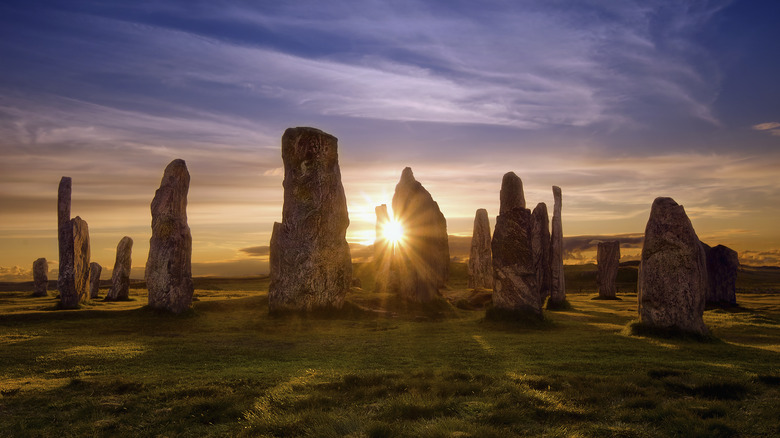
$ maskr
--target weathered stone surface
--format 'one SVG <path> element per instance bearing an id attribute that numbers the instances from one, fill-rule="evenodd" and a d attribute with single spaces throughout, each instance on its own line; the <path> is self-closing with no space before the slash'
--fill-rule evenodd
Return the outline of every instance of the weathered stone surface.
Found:
<path id="1" fill-rule="evenodd" d="M 374 245 L 374 250 L 373 263 L 375 271 L 375 292 L 384 292 L 387 290 L 392 252 L 392 245 L 385 236 L 385 227 L 390 223 L 390 219 L 386 203 L 375 207 L 376 221 L 375 229 L 376 235 Z"/>
<path id="2" fill-rule="evenodd" d="M 282 156 L 285 172 L 282 222 L 274 224 L 270 247 L 271 282 L 269 289 L 269 307 L 271 312 L 287 310 L 311 310 L 315 308 L 340 308 L 351 285 L 352 275 L 351 253 L 345 237 L 349 221 L 347 206 L 338 163 L 338 149 L 337 138 L 320 130 L 308 127 L 288 128 L 282 136 Z"/>
<path id="3" fill-rule="evenodd" d="M 145 272 L 145 279 L 148 290 L 148 304 L 151 308 L 164 310 L 179 314 L 190 308 L 194 291 L 191 270 L 192 239 L 186 212 L 190 176 L 185 161 L 177 158 L 166 167 L 160 185 L 151 204 L 152 226 L 152 234 Z"/>
<path id="4" fill-rule="evenodd" d="M 76 296 L 76 302 L 70 301 L 65 305 L 65 298 L 62 298 L 63 308 L 67 308 L 76 307 L 79 302 L 87 301 L 89 297 L 90 253 L 90 243 L 88 226 L 87 222 L 77 216 L 71 220 L 73 228 L 74 248 L 74 276 Z"/>
<path id="5" fill-rule="evenodd" d="M 565 284 L 563 260 L 563 245 L 562 220 L 561 216 L 562 208 L 562 195 L 560 187 L 554 186 L 552 187 L 554 198 L 554 209 L 552 223 L 550 254 L 551 283 L 550 290 L 550 297 L 548 301 L 548 306 L 558 306 L 563 304 L 566 300 Z"/>
<path id="6" fill-rule="evenodd" d="M 58 189 L 58 235 L 59 257 L 58 289 L 61 299 L 61 305 L 65 308 L 73 308 L 78 306 L 79 299 L 76 290 L 74 272 L 74 251 L 73 224 L 70 217 L 71 211 L 71 189 L 72 181 L 70 177 L 62 177 Z"/>
<path id="7" fill-rule="evenodd" d="M 468 287 L 475 289 L 493 289 L 493 282 L 491 240 L 491 233 L 487 209 L 478 209 L 475 215 L 468 267 Z"/>
<path id="8" fill-rule="evenodd" d="M 403 170 L 400 180 L 395 189 L 392 204 L 395 221 L 400 223 L 404 231 L 404 241 L 394 248 L 389 289 L 404 299 L 413 302 L 429 302 L 439 295 L 438 289 L 444 286 L 448 279 L 450 261 L 446 220 L 430 193 L 415 178 L 411 168 L 407 167 Z"/>
<path id="9" fill-rule="evenodd" d="M 538 203 L 532 213 L 533 224 L 532 237 L 532 248 L 537 275 L 537 282 L 542 301 L 550 295 L 551 281 L 550 250 L 550 244 L 551 240 L 547 207 L 545 203 Z"/>
<path id="10" fill-rule="evenodd" d="M 89 266 L 89 295 L 90 299 L 98 298 L 99 293 L 100 277 L 102 270 L 102 266 L 95 262 L 91 262 Z"/>
<path id="11" fill-rule="evenodd" d="M 500 214 L 497 219 L 491 244 L 494 282 L 493 304 L 496 309 L 521 314 L 528 314 L 538 317 L 542 316 L 542 298 L 537 280 L 537 267 L 533 247 L 534 219 L 530 211 L 517 203 L 518 196 L 507 197 L 503 195 L 512 191 L 517 186 L 516 175 L 508 172 L 502 181 Z M 506 201 L 512 208 L 507 208 Z M 513 177 L 507 177 L 510 173 Z"/>
<path id="12" fill-rule="evenodd" d="M 48 266 L 46 258 L 39 258 L 33 262 L 33 273 L 34 287 L 33 296 L 40 297 L 47 296 L 48 278 Z"/>
<path id="13" fill-rule="evenodd" d="M 112 274 L 112 284 L 105 298 L 106 301 L 117 301 L 129 299 L 129 289 L 132 260 L 132 254 L 133 240 L 128 236 L 124 236 L 120 241 L 117 246 L 115 262 Z"/>
<path id="14" fill-rule="evenodd" d="M 736 281 L 739 264 L 739 260 L 737 252 L 723 245 L 719 245 L 712 247 L 702 243 L 705 251 L 707 261 L 708 281 L 706 300 L 707 305 L 722 307 L 729 307 L 737 305 L 736 294 Z"/>
<path id="15" fill-rule="evenodd" d="M 500 208 L 499 215 L 514 208 L 526 208 L 522 180 L 513 172 L 508 172 L 503 176 L 500 194 Z"/>
<path id="16" fill-rule="evenodd" d="M 653 203 L 645 232 L 645 236 L 638 279 L 638 305 L 640 323 L 648 326 L 666 329 L 673 329 L 705 335 L 708 331 L 702 320 L 705 303 L 707 284 L 707 272 L 705 252 L 683 207 L 670 198 L 658 197 Z"/>
<path id="17" fill-rule="evenodd" d="M 619 241 L 606 241 L 604 242 L 599 242 L 597 248 L 597 281 L 598 293 L 600 298 L 612 299 L 616 298 L 616 280 L 619 266 L 620 254 L 620 246 Z"/>

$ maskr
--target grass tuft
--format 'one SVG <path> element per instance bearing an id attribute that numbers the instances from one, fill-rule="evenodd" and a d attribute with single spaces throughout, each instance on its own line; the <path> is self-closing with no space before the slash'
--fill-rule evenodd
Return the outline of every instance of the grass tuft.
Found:
<path id="1" fill-rule="evenodd" d="M 697 333 L 683 330 L 673 327 L 656 327 L 641 323 L 637 320 L 633 320 L 627 326 L 627 334 L 635 336 L 642 336 L 669 339 L 704 342 L 720 342 L 717 338 L 710 333 L 704 335 Z"/>

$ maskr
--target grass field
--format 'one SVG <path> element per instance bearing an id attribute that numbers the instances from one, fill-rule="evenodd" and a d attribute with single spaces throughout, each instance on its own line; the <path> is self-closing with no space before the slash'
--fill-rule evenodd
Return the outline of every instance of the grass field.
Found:
<path id="1" fill-rule="evenodd" d="M 28 291 L 0 291 L 0 436 L 240 436 L 385 437 L 392 436 L 479 437 L 520 435 L 618 437 L 693 436 L 780 436 L 780 295 L 769 293 L 739 294 L 740 309 L 706 311 L 704 317 L 715 338 L 709 342 L 630 336 L 626 327 L 636 316 L 636 295 L 619 293 L 620 301 L 592 301 L 593 293 L 570 293 L 571 310 L 546 313 L 546 322 L 533 326 L 483 321 L 484 310 L 463 310 L 445 302 L 423 309 L 405 309 L 389 296 L 372 294 L 370 273 L 364 265 L 355 270 L 366 290 L 354 289 L 347 298 L 351 304 L 342 315 L 272 318 L 267 315 L 267 278 L 196 279 L 196 304 L 191 312 L 177 317 L 145 310 L 145 290 L 131 289 L 133 301 L 114 303 L 92 302 L 75 311 L 54 311 L 54 298 L 32 298 Z M 457 265 L 447 295 L 453 303 L 468 297 L 462 265 Z M 577 278 L 570 278 L 571 292 L 578 292 Z M 390 312 L 360 312 L 357 306 Z"/>

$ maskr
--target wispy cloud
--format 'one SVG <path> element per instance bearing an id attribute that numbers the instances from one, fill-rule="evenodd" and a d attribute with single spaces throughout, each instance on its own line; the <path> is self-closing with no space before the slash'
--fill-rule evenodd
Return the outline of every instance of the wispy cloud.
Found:
<path id="1" fill-rule="evenodd" d="M 767 123 L 762 123 L 751 126 L 754 130 L 766 132 L 774 136 L 780 136 L 780 123 L 776 122 L 765 122 Z"/>

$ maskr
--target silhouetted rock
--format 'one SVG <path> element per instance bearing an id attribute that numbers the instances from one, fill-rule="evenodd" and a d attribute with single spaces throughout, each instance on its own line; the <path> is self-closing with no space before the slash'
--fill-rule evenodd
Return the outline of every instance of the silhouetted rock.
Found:
<path id="1" fill-rule="evenodd" d="M 105 298 L 106 301 L 117 301 L 129 299 L 129 289 L 132 258 L 133 239 L 128 236 L 124 236 L 120 241 L 117 246 L 115 262 L 112 274 L 112 284 Z"/>
<path id="2" fill-rule="evenodd" d="M 145 272 L 145 279 L 148 290 L 148 304 L 151 308 L 165 310 L 179 314 L 190 308 L 194 290 L 191 271 L 192 237 L 187 221 L 186 208 L 190 177 L 185 161 L 177 158 L 166 167 L 160 185 L 151 204 L 152 226 L 152 234 Z"/>
<path id="3" fill-rule="evenodd" d="M 80 302 L 87 301 L 89 297 L 90 253 L 90 245 L 88 224 L 78 216 L 71 220 L 73 228 L 74 248 L 73 258 L 74 262 L 74 278 L 76 295 L 66 298 L 61 294 L 62 308 L 68 308 L 77 307 Z"/>
<path id="4" fill-rule="evenodd" d="M 48 278 L 48 266 L 46 258 L 39 258 L 33 262 L 33 273 L 34 287 L 33 296 L 40 297 L 47 296 Z"/>
<path id="5" fill-rule="evenodd" d="M 522 180 L 513 172 L 508 172 L 503 177 L 500 192 L 500 206 L 501 204 L 499 215 L 514 208 L 526 208 Z"/>
<path id="6" fill-rule="evenodd" d="M 500 214 L 497 218 L 492 241 L 492 256 L 494 281 L 493 300 L 494 308 L 501 313 L 527 314 L 538 318 L 542 317 L 542 298 L 537 280 L 537 266 L 533 249 L 533 237 L 534 221 L 531 211 L 517 204 L 518 196 L 507 197 L 503 195 L 517 187 L 516 175 L 508 172 L 502 181 Z M 508 209 L 504 202 L 509 203 L 512 207 Z M 513 189 L 507 191 L 507 185 Z M 524 196 L 520 192 L 519 199 Z"/>
<path id="7" fill-rule="evenodd" d="M 597 280 L 599 298 L 612 299 L 616 298 L 616 280 L 618 271 L 620 256 L 620 246 L 619 241 L 607 241 L 605 242 L 599 242 L 597 248 Z"/>
<path id="8" fill-rule="evenodd" d="M 392 252 L 392 245 L 385 236 L 385 227 L 390 223 L 390 219 L 386 203 L 375 207 L 376 221 L 375 229 L 376 235 L 374 245 L 374 249 L 373 264 L 375 272 L 375 292 L 386 292 L 389 275 Z"/>
<path id="9" fill-rule="evenodd" d="M 707 284 L 707 273 L 705 252 L 683 207 L 670 198 L 658 197 L 653 203 L 646 228 L 638 280 L 638 295 L 640 323 L 647 326 L 664 329 L 672 329 L 699 334 L 707 334 L 708 330 L 702 319 L 705 303 Z"/>
<path id="10" fill-rule="evenodd" d="M 361 279 L 357 277 L 354 277 L 352 278 L 351 287 L 356 288 L 362 288 L 362 283 Z"/>
<path id="11" fill-rule="evenodd" d="M 489 220 L 487 210 L 483 209 L 478 209 L 475 215 L 468 267 L 468 287 L 475 289 L 493 289 L 493 279 L 491 249 L 491 234 Z"/>
<path id="12" fill-rule="evenodd" d="M 708 281 L 708 285 L 706 297 L 706 304 L 719 307 L 729 307 L 737 305 L 736 294 L 736 281 L 739 264 L 739 260 L 737 252 L 723 245 L 719 245 L 712 247 L 702 243 L 704 247 L 707 261 Z"/>
<path id="13" fill-rule="evenodd" d="M 58 235 L 59 257 L 58 288 L 61 299 L 61 305 L 65 308 L 74 308 L 78 306 L 79 299 L 76 290 L 74 272 L 74 247 L 73 224 L 70 217 L 71 211 L 71 189 L 72 181 L 70 177 L 62 177 L 58 189 Z"/>
<path id="14" fill-rule="evenodd" d="M 389 289 L 408 301 L 417 302 L 429 302 L 439 295 L 438 289 L 444 286 L 449 277 L 449 264 L 450 260 L 446 220 L 430 193 L 415 179 L 411 168 L 407 167 L 403 171 L 399 182 L 396 186 L 392 203 L 395 220 L 400 223 L 404 231 L 404 241 L 394 249 L 391 265 L 391 275 Z"/>
<path id="15" fill-rule="evenodd" d="M 351 253 L 345 237 L 349 221 L 345 194 L 343 189 L 338 161 L 338 149 L 337 138 L 320 130 L 306 127 L 288 128 L 282 136 L 282 157 L 285 171 L 282 222 L 274 224 L 270 247 L 271 282 L 269 288 L 269 308 L 271 312 L 290 310 L 311 310 L 317 308 L 341 308 L 352 279 Z"/>
<path id="16" fill-rule="evenodd" d="M 549 227 L 549 220 L 546 203 L 538 203 L 532 213 L 533 224 L 532 237 L 532 248 L 537 275 L 537 282 L 542 302 L 550 294 L 551 284 L 551 270 L 550 261 L 551 237 Z"/>
<path id="17" fill-rule="evenodd" d="M 91 262 L 89 266 L 89 295 L 90 299 L 98 298 L 99 293 L 100 277 L 102 270 L 102 266 L 95 262 Z"/>
<path id="18" fill-rule="evenodd" d="M 552 187 L 554 198 L 554 209 L 552 223 L 551 239 L 550 260 L 551 277 L 550 296 L 548 303 L 548 307 L 552 307 L 563 306 L 566 300 L 565 281 L 564 275 L 563 258 L 562 217 L 561 219 L 562 203 L 562 196 L 560 187 L 554 186 Z"/>

